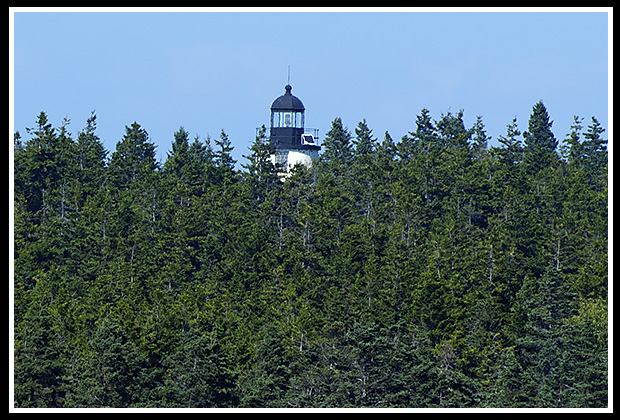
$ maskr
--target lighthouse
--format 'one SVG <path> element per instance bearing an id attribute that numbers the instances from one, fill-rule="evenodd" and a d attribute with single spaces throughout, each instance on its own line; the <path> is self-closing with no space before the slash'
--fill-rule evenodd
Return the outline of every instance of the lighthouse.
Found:
<path id="1" fill-rule="evenodd" d="M 291 93 L 292 87 L 288 83 L 285 87 L 285 93 L 274 100 L 271 107 L 270 130 L 270 144 L 274 152 L 271 156 L 273 164 L 280 165 L 287 174 L 296 164 L 311 165 L 313 159 L 317 159 L 320 148 L 318 144 L 318 129 L 308 129 L 304 127 L 305 109 L 302 101 Z"/>

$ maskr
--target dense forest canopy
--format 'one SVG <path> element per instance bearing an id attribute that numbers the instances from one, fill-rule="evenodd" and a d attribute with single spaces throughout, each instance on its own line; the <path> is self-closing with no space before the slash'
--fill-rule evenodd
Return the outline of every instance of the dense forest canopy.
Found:
<path id="1" fill-rule="evenodd" d="M 481 117 L 468 129 L 463 122 L 463 112 L 442 114 L 437 120 L 424 108 L 412 123 L 412 130 L 396 142 L 387 132 L 379 139 L 363 120 L 351 131 L 336 117 L 322 142 L 323 153 L 310 169 L 299 165 L 282 181 L 268 156 L 272 153 L 264 130 L 260 130 L 239 170 L 231 154 L 234 143 L 223 130 L 217 140 L 193 138 L 181 127 L 175 134 L 165 162 L 158 162 L 146 129 L 133 122 L 110 154 L 96 134 L 94 113 L 76 137 L 68 131 L 68 120 L 54 128 L 42 112 L 26 139 L 14 134 L 14 405 L 19 407 L 608 407 L 607 327 L 608 233 L 607 141 L 598 120 L 576 117 L 565 138 L 558 138 L 543 102 L 537 102 L 525 128 L 511 120 L 496 147 L 491 147 Z"/>

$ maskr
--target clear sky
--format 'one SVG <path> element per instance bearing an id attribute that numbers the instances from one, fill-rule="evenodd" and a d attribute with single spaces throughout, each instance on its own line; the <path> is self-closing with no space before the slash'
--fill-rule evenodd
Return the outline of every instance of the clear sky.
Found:
<path id="1" fill-rule="evenodd" d="M 75 139 L 93 110 L 97 116 L 97 134 L 110 154 L 134 120 L 143 127 L 157 146 L 157 159 L 164 162 L 175 133 L 182 125 L 194 137 L 215 139 L 224 128 L 235 148 L 233 156 L 242 164 L 259 126 L 268 125 L 271 102 L 283 93 L 290 65 L 292 91 L 306 106 L 306 127 L 318 128 L 321 141 L 336 116 L 352 131 L 364 117 L 378 140 L 388 131 L 395 141 L 414 129 L 416 117 L 426 107 L 437 121 L 443 113 L 463 111 L 467 128 L 480 114 L 494 145 L 514 116 L 523 132 L 534 104 L 542 99 L 554 123 L 552 129 L 559 141 L 566 137 L 575 114 L 584 117 L 585 127 L 595 115 L 609 134 L 610 79 L 608 9 L 525 9 L 500 9 L 445 12 L 433 9 L 277 9 L 225 9 L 122 9 L 112 12 L 83 9 L 17 9 L 9 10 L 13 18 L 13 52 L 13 128 L 27 141 L 26 127 L 34 127 L 38 114 L 44 110 L 55 127 L 66 117 L 70 119 L 69 131 Z"/>

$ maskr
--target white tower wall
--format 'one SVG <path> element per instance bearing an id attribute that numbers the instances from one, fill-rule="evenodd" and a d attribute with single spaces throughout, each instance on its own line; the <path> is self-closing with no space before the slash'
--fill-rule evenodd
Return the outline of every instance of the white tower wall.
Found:
<path id="1" fill-rule="evenodd" d="M 271 160 L 273 164 L 279 163 L 283 164 L 283 168 L 285 171 L 286 176 L 296 164 L 301 164 L 307 167 L 311 167 L 313 159 L 317 159 L 319 155 L 317 150 L 296 150 L 278 150 L 276 154 L 271 155 Z"/>

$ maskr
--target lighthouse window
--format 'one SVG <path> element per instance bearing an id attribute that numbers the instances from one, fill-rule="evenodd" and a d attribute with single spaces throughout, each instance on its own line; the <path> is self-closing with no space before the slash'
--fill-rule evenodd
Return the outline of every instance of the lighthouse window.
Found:
<path id="1" fill-rule="evenodd" d="M 291 127 L 293 118 L 292 112 L 288 112 L 282 111 L 280 112 L 274 112 L 274 127 Z"/>
<path id="2" fill-rule="evenodd" d="M 278 111 L 273 113 L 273 127 L 286 127 L 303 128 L 303 112 L 282 111 Z"/>
<path id="3" fill-rule="evenodd" d="M 304 124 L 303 123 L 303 113 L 301 112 L 296 112 L 295 115 L 295 127 L 299 128 L 303 128 Z"/>

